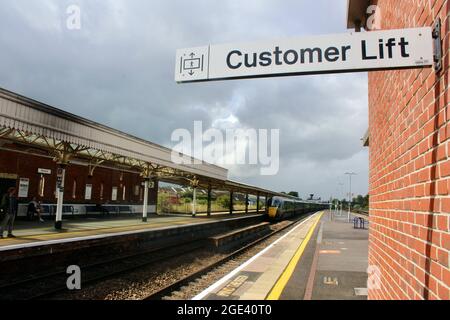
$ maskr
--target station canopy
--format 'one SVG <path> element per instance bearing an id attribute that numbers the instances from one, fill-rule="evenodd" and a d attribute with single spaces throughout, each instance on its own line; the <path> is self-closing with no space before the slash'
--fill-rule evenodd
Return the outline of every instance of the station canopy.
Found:
<path id="1" fill-rule="evenodd" d="M 127 170 L 132 170 L 146 178 L 156 179 L 166 182 L 185 185 L 197 179 L 199 187 L 207 189 L 208 187 L 233 191 L 272 196 L 281 194 L 271 191 L 228 180 L 228 170 L 224 168 L 204 162 L 190 165 L 182 164 L 177 164 L 171 161 L 172 150 L 164 147 L 92 121 L 0 88 L 0 140 L 26 146 L 45 151 L 56 159 L 67 156 L 71 159 L 67 162 L 75 160 L 84 163 L 93 169 L 101 165 Z M 193 160 L 190 156 L 180 155 L 186 159 Z"/>

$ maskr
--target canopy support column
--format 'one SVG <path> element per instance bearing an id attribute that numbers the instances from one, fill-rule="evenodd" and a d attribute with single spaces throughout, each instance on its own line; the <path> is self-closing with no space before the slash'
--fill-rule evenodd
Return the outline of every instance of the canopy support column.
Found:
<path id="1" fill-rule="evenodd" d="M 207 203 L 207 216 L 211 216 L 211 196 L 212 190 L 211 185 L 208 186 Z"/>
<path id="2" fill-rule="evenodd" d="M 195 217 L 196 216 L 196 212 L 197 196 L 197 189 L 195 186 L 193 189 L 193 194 L 192 211 L 192 217 Z"/>
<path id="3" fill-rule="evenodd" d="M 233 201 L 234 203 L 233 199 L 234 195 L 233 191 L 230 191 L 230 203 L 229 214 L 232 215 L 233 213 Z"/>
<path id="4" fill-rule="evenodd" d="M 149 184 L 150 178 L 145 178 L 144 183 L 144 188 L 143 211 L 142 222 L 147 222 L 148 220 L 148 200 Z"/>
<path id="5" fill-rule="evenodd" d="M 64 204 L 64 182 L 65 178 L 66 164 L 59 164 L 57 172 L 57 200 L 56 215 L 55 224 L 54 226 L 56 230 L 61 230 L 62 228 L 63 202 Z"/>
<path id="6" fill-rule="evenodd" d="M 260 208 L 260 195 L 258 191 L 257 195 L 257 199 L 256 201 L 257 209 L 256 207 L 257 213 L 258 215 Z"/>
<path id="7" fill-rule="evenodd" d="M 248 214 L 249 200 L 249 195 L 250 194 L 246 193 L 245 204 L 245 213 Z"/>
<path id="8" fill-rule="evenodd" d="M 57 176 L 57 186 L 56 190 L 57 196 L 57 204 L 55 218 L 55 224 L 54 226 L 56 230 L 62 230 L 62 222 L 64 199 L 64 195 L 65 177 L 66 169 L 70 162 L 71 157 L 79 151 L 80 147 L 74 148 L 68 143 L 63 142 L 56 146 L 55 147 L 54 154 L 56 155 L 54 161 L 58 163 Z"/>

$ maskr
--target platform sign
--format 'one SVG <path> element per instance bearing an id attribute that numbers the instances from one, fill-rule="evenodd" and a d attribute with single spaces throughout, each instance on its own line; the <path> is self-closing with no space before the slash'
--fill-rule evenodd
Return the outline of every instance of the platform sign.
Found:
<path id="1" fill-rule="evenodd" d="M 150 180 L 148 186 L 149 189 L 154 189 L 155 187 L 155 182 Z M 145 186 L 145 183 L 143 182 L 140 184 L 143 186 Z"/>
<path id="2" fill-rule="evenodd" d="M 272 41 L 266 41 L 251 43 L 214 45 L 178 50 L 176 56 L 175 81 L 180 82 L 187 82 L 266 77 L 352 72 L 431 67 L 433 63 L 433 40 L 431 27 L 420 28 L 365 32 L 360 32 L 299 38 L 289 38 Z"/>
<path id="3" fill-rule="evenodd" d="M 117 201 L 118 189 L 117 187 L 113 187 L 112 190 L 111 200 L 113 201 Z"/>
<path id="4" fill-rule="evenodd" d="M 85 200 L 91 200 L 92 196 L 92 184 L 86 184 L 85 189 Z"/>
<path id="5" fill-rule="evenodd" d="M 51 175 L 52 171 L 50 169 L 38 168 L 38 174 Z"/>
<path id="6" fill-rule="evenodd" d="M 27 178 L 20 178 L 19 182 L 19 186 L 18 197 L 21 198 L 27 198 L 28 196 L 30 180 Z"/>

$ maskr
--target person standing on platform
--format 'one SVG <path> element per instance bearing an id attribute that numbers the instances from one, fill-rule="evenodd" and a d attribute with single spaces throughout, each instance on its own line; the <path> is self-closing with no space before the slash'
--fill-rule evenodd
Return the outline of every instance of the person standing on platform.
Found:
<path id="1" fill-rule="evenodd" d="M 10 239 L 15 237 L 12 232 L 13 230 L 14 221 L 17 215 L 18 203 L 16 195 L 16 187 L 12 187 L 8 189 L 8 193 L 3 196 L 1 202 L 1 206 L 3 213 L 3 218 L 0 227 L 0 239 L 3 238 L 3 234 L 5 229 L 7 228 L 8 236 Z"/>
<path id="2" fill-rule="evenodd" d="M 42 217 L 42 210 L 41 201 L 38 201 L 37 203 L 36 210 L 39 220 L 41 223 L 45 222 L 43 218 Z"/>

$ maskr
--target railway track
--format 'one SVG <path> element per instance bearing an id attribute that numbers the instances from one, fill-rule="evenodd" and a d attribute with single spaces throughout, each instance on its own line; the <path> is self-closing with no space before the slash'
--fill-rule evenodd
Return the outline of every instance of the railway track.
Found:
<path id="1" fill-rule="evenodd" d="M 208 251 L 207 243 L 206 239 L 187 242 L 182 245 L 178 244 L 157 248 L 128 255 L 107 259 L 87 265 L 81 265 L 82 275 L 82 288 L 90 287 L 94 288 L 104 281 L 130 275 L 144 268 L 159 264 L 172 259 Z M 67 277 L 66 270 L 59 270 L 45 274 L 42 274 L 18 281 L 0 285 L 0 300 L 32 300 L 53 299 L 63 295 L 71 295 L 66 286 Z M 143 298 L 143 300 L 157 300 L 165 297 L 214 270 L 276 235 L 294 226 L 303 220 L 304 216 L 286 224 L 286 220 L 271 226 L 276 230 L 268 234 L 230 253 L 225 255 L 206 266 L 201 268 L 182 278 Z M 277 224 L 282 226 L 277 230 Z"/>
<path id="2" fill-rule="evenodd" d="M 292 228 L 306 219 L 304 216 L 301 218 L 297 219 L 291 223 L 264 236 L 228 254 L 221 259 L 173 283 L 145 297 L 143 300 L 161 300 L 166 298 L 170 298 L 174 295 L 183 298 L 184 294 L 179 293 L 183 291 L 189 291 L 189 287 L 192 286 L 196 287 L 208 277 L 208 274 L 213 272 L 231 261 L 244 254 L 251 249 L 267 240 Z"/>
<path id="3" fill-rule="evenodd" d="M 353 213 L 359 214 L 365 216 L 369 216 L 369 212 L 364 210 L 352 210 Z"/>
<path id="4" fill-rule="evenodd" d="M 158 262 L 202 249 L 205 244 L 203 241 L 197 240 L 182 245 L 178 244 L 161 248 L 156 248 L 151 250 L 104 260 L 100 262 L 82 266 L 80 266 L 82 273 L 82 282 L 83 286 L 91 285 L 101 281 L 109 279 Z M 36 300 L 49 298 L 63 292 L 67 292 L 66 281 L 68 276 L 64 270 L 44 274 L 22 280 L 0 285 L 0 300 L 13 300 L 17 299 L 24 300 Z"/>

